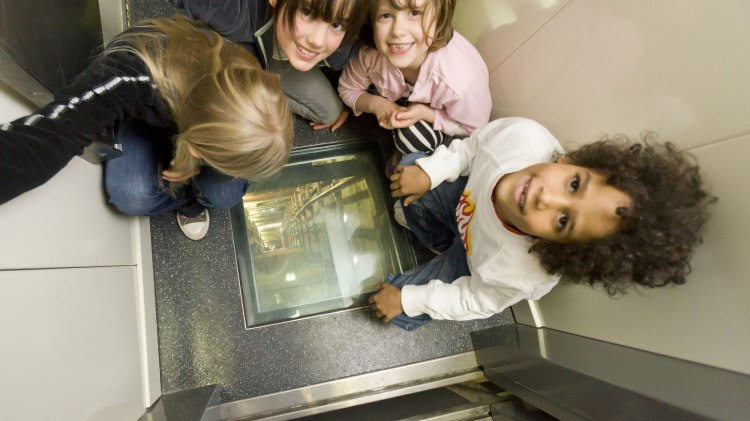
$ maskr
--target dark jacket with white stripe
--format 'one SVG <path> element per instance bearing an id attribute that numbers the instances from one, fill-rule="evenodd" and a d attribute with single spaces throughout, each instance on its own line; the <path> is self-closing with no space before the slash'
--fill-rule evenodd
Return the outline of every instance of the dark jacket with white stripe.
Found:
<path id="1" fill-rule="evenodd" d="M 120 120 L 132 118 L 143 120 L 152 125 L 170 128 L 176 131 L 171 113 L 157 92 L 144 63 L 133 54 L 125 52 L 114 52 L 102 57 L 98 57 L 67 87 L 56 93 L 55 100 L 35 113 L 0 126 L 0 204 L 45 183 L 64 167 L 74 156 L 81 155 L 84 149 L 98 134 L 111 130 Z"/>

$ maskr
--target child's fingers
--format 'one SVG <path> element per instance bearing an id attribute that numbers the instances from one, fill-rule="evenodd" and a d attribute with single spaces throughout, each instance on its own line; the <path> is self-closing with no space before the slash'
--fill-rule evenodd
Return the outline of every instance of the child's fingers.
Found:
<path id="1" fill-rule="evenodd" d="M 383 120 L 379 121 L 379 124 L 382 128 L 390 130 L 394 129 L 394 127 L 386 120 Z"/>
<path id="2" fill-rule="evenodd" d="M 368 299 L 368 303 L 374 305 L 376 305 L 379 293 L 375 293 L 377 294 L 371 295 Z M 382 290 L 384 283 L 381 282 L 376 284 L 372 287 L 377 291 Z"/>
<path id="3" fill-rule="evenodd" d="M 404 200 L 404 205 L 405 207 L 417 200 L 423 195 L 420 194 L 414 194 L 407 196 Z"/>
<path id="4" fill-rule="evenodd" d="M 310 127 L 314 130 L 316 131 L 330 127 L 330 125 L 317 123 L 314 122 L 310 122 Z"/>
<path id="5" fill-rule="evenodd" d="M 342 126 L 350 114 L 348 110 L 344 110 L 333 124 L 331 127 L 331 132 L 335 131 Z"/>

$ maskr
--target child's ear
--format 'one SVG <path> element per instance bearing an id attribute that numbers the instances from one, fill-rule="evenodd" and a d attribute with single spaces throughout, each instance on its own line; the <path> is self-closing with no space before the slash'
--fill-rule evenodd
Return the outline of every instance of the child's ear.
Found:
<path id="1" fill-rule="evenodd" d="M 276 7 L 277 0 L 268 0 L 271 7 L 274 8 Z"/>
<path id="2" fill-rule="evenodd" d="M 200 155 L 192 145 L 188 143 L 187 146 L 190 153 L 193 157 L 197 159 L 201 159 L 201 157 Z"/>
<path id="3" fill-rule="evenodd" d="M 570 164 L 571 162 L 567 155 L 559 155 L 554 162 L 560 164 Z"/>

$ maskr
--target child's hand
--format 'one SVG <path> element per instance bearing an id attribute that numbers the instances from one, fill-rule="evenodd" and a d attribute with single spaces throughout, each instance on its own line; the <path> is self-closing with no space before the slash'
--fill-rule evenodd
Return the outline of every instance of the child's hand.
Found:
<path id="1" fill-rule="evenodd" d="M 200 167 L 195 168 L 183 171 L 177 171 L 170 168 L 162 171 L 162 178 L 168 181 L 173 182 L 179 182 L 184 181 L 200 173 L 201 171 Z M 174 165 L 174 160 L 170 161 L 170 165 Z"/>
<path id="2" fill-rule="evenodd" d="M 423 120 L 429 123 L 434 123 L 435 110 L 428 105 L 420 103 L 414 103 L 405 108 L 393 114 L 392 113 L 391 125 L 395 128 L 403 128 L 411 126 L 420 120 Z"/>
<path id="3" fill-rule="evenodd" d="M 326 124 L 312 121 L 309 122 L 309 126 L 314 130 L 318 130 L 325 129 L 331 127 L 331 133 L 335 131 L 343 125 L 345 121 L 348 117 L 350 113 L 350 109 L 344 109 L 338 118 L 334 122 Z"/>
<path id="4" fill-rule="evenodd" d="M 386 129 L 394 129 L 392 122 L 396 113 L 402 111 L 406 110 L 406 108 L 402 107 L 397 104 L 384 99 L 382 101 L 378 101 L 377 106 L 375 110 L 375 114 L 378 120 L 380 126 Z"/>
<path id="5" fill-rule="evenodd" d="M 402 313 L 403 309 L 401 303 L 401 289 L 390 284 L 380 283 L 374 286 L 375 288 L 381 290 L 379 292 L 369 298 L 368 301 L 375 310 L 375 317 L 382 318 L 384 323 L 388 323 L 395 317 Z"/>
<path id="6" fill-rule="evenodd" d="M 390 186 L 392 191 L 391 193 L 392 197 L 396 197 L 407 196 L 404 202 L 404 206 L 406 206 L 422 197 L 426 192 L 430 190 L 431 185 L 431 181 L 428 175 L 417 165 L 400 166 L 400 165 L 396 167 L 395 172 L 390 178 L 392 182 Z"/>

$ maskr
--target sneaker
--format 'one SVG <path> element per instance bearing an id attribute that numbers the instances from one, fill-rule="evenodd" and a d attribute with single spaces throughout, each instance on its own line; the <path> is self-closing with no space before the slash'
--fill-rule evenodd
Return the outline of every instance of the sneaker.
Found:
<path id="1" fill-rule="evenodd" d="M 210 219 L 207 209 L 204 209 L 200 214 L 194 217 L 188 217 L 177 213 L 176 215 L 178 224 L 183 233 L 191 240 L 201 240 L 207 235 Z"/>
<path id="2" fill-rule="evenodd" d="M 410 229 L 406 220 L 405 215 L 403 209 L 402 200 L 396 200 L 393 207 L 393 212 L 394 218 L 398 224 L 407 229 Z"/>

